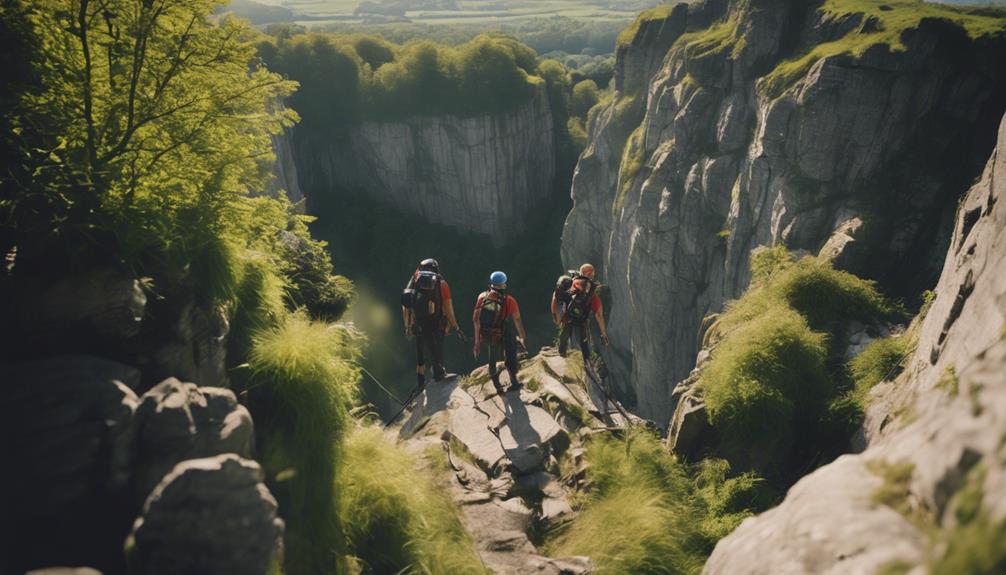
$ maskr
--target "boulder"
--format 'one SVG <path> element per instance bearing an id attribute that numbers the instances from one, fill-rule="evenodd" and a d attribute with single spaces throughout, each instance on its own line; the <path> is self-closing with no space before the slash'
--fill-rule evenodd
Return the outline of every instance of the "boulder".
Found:
<path id="1" fill-rule="evenodd" d="M 166 473 L 181 461 L 229 453 L 251 458 L 254 435 L 251 417 L 246 408 L 238 403 L 233 392 L 224 388 L 201 387 L 169 377 L 142 396 L 134 419 L 137 447 L 135 492 L 142 501 Z"/>
<path id="2" fill-rule="evenodd" d="M 0 400 L 0 413 L 5 441 L 3 506 L 9 513 L 6 519 L 16 525 L 10 545 L 11 563 L 15 571 L 55 564 L 90 565 L 106 570 L 121 569 L 121 559 L 117 549 L 133 515 L 127 489 L 133 462 L 133 438 L 130 424 L 139 399 L 131 388 L 139 383 L 140 372 L 126 365 L 93 356 L 77 355 L 0 366 L 0 378 L 5 388 Z"/>
<path id="3" fill-rule="evenodd" d="M 137 574 L 148 575 L 190 573 L 231 573 L 237 575 L 266 575 L 277 561 L 284 528 L 282 520 L 277 517 L 277 503 L 264 484 L 262 471 L 258 464 L 233 454 L 227 454 L 208 458 L 188 460 L 180 463 L 156 486 L 144 504 L 142 514 L 135 522 L 125 546 L 130 564 Z"/>

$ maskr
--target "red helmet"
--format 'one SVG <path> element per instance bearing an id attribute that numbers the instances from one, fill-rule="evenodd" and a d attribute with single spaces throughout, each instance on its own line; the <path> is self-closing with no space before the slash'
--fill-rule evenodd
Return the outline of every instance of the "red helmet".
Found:
<path id="1" fill-rule="evenodd" d="M 584 263 L 579 269 L 579 273 L 584 276 L 591 278 L 593 278 L 595 273 L 594 266 L 589 263 Z"/>

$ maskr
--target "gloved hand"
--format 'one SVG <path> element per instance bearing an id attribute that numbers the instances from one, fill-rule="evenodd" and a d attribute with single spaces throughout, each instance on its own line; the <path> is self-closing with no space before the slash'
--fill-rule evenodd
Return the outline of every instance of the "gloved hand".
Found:
<path id="1" fill-rule="evenodd" d="M 406 325 L 404 328 L 405 337 L 410 340 L 411 340 L 414 334 L 413 331 L 413 326 L 411 325 Z"/>
<path id="2" fill-rule="evenodd" d="M 602 341 L 605 346 L 609 345 L 609 339 L 607 334 L 602 332 L 601 337 Z"/>

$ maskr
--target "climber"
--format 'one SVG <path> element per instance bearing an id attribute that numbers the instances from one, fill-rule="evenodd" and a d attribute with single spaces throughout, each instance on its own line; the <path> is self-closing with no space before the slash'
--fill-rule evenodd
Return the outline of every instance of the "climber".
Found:
<path id="1" fill-rule="evenodd" d="M 486 341 L 489 349 L 488 366 L 493 383 L 498 393 L 503 392 L 497 369 L 498 358 L 501 354 L 510 379 L 510 389 L 520 389 L 520 384 L 516 376 L 519 366 L 515 344 L 526 351 L 526 334 L 521 318 L 517 301 L 510 295 L 506 293 L 508 277 L 501 270 L 490 274 L 490 287 L 478 296 L 473 315 L 475 342 L 473 349 L 473 356 L 478 357 L 482 342 Z M 508 324 L 510 318 L 517 330 L 516 343 Z"/>
<path id="2" fill-rule="evenodd" d="M 422 261 L 408 282 L 402 296 L 402 305 L 405 334 L 407 338 L 416 337 L 417 364 L 416 369 L 418 389 L 422 389 L 425 384 L 425 363 L 424 350 L 429 352 L 435 381 L 442 381 L 446 376 L 446 371 L 443 365 L 443 337 L 453 329 L 464 339 L 455 317 L 449 285 L 440 273 L 439 263 L 430 257 Z"/>
<path id="3" fill-rule="evenodd" d="M 602 340 L 605 345 L 609 344 L 601 301 L 597 292 L 598 284 L 594 279 L 595 271 L 591 264 L 585 262 L 579 269 L 568 272 L 559 278 L 552 296 L 551 307 L 553 322 L 560 327 L 559 340 L 559 354 L 564 357 L 567 351 L 570 338 L 575 335 L 585 362 L 590 360 L 589 336 L 591 315 L 596 319 Z"/>

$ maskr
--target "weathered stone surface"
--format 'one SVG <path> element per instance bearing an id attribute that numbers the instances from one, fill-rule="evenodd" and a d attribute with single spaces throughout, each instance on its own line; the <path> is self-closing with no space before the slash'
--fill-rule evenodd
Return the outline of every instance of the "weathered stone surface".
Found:
<path id="1" fill-rule="evenodd" d="M 1006 459 L 1002 449 L 1006 417 L 1006 263 L 1006 132 L 1006 120 L 1000 126 L 999 143 L 980 182 L 969 191 L 962 204 L 934 301 L 922 323 L 918 347 L 903 373 L 893 382 L 883 383 L 873 390 L 865 426 L 866 451 L 856 455 L 847 455 L 805 477 L 793 487 L 779 507 L 744 522 L 735 532 L 719 542 L 706 566 L 705 573 L 872 573 L 894 559 L 912 565 L 922 564 L 937 546 L 907 518 L 873 500 L 872 495 L 881 481 L 867 466 L 874 462 L 911 465 L 912 473 L 905 501 L 939 527 L 952 527 L 956 518 L 949 506 L 971 470 L 984 469 L 982 505 L 995 521 L 1006 518 Z"/>
<path id="2" fill-rule="evenodd" d="M 135 336 L 140 332 L 147 301 L 139 280 L 130 272 L 110 267 L 101 267 L 82 273 L 66 276 L 58 280 L 26 278 L 14 283 L 14 298 L 19 304 L 11 310 L 14 325 L 18 325 L 18 345 L 42 345 L 50 349 L 64 347 L 64 340 L 69 337 L 83 336 L 116 342 Z"/>
<path id="3" fill-rule="evenodd" d="M 276 158 L 273 164 L 272 172 L 275 178 L 268 183 L 267 194 L 276 197 L 281 189 L 292 204 L 299 205 L 298 211 L 303 211 L 303 205 L 304 195 L 300 187 L 297 167 L 294 157 L 293 147 L 290 140 L 289 134 L 271 135 L 273 151 Z"/>
<path id="4" fill-rule="evenodd" d="M 166 328 L 168 332 L 153 335 L 149 340 L 149 348 L 138 352 L 145 364 L 144 371 L 158 377 L 154 382 L 167 377 L 177 377 L 209 386 L 226 386 L 226 343 L 230 328 L 226 311 L 219 307 L 207 308 L 196 304 L 193 294 L 180 294 L 176 301 L 182 307 L 160 311 L 174 320 Z"/>
<path id="5" fill-rule="evenodd" d="M 220 388 L 202 387 L 169 378 L 142 395 L 134 420 L 137 446 L 136 477 L 135 483 L 137 496 L 142 500 L 176 464 L 184 460 L 207 457 L 227 453 L 232 453 L 251 458 L 254 434 L 251 417 L 246 408 L 238 403 L 232 391 Z"/>
<path id="6" fill-rule="evenodd" d="M 52 564 L 93 565 L 105 570 L 117 566 L 118 543 L 127 531 L 131 514 L 125 495 L 133 461 L 133 443 L 130 423 L 139 400 L 131 388 L 139 383 L 140 373 L 131 367 L 97 357 L 77 355 L 0 366 L 0 380 L 5 388 L 0 398 L 0 419 L 5 439 L 3 503 L 4 521 L 17 527 L 9 533 L 9 566 L 16 572 Z"/>
<path id="7" fill-rule="evenodd" d="M 567 497 L 569 488 L 560 477 L 558 458 L 568 451 L 578 468 L 583 470 L 581 430 L 604 429 L 606 421 L 588 414 L 596 410 L 585 388 L 582 370 L 576 371 L 550 347 L 537 356 L 523 362 L 517 378 L 525 385 L 520 391 L 510 390 L 497 394 L 484 368 L 477 369 L 467 376 L 465 389 L 455 377 L 427 386 L 397 432 L 407 451 L 416 452 L 429 448 L 431 438 L 440 437 L 446 444 L 449 465 L 454 472 L 450 487 L 452 496 L 461 510 L 463 523 L 471 534 L 483 563 L 493 572 L 504 575 L 534 573 L 554 575 L 590 573 L 592 567 L 587 557 L 547 558 L 540 555 L 528 535 L 530 531 L 550 528 L 576 517 Z M 558 420 L 567 420 L 568 428 L 561 427 Z M 578 418 L 570 418 L 567 413 L 579 413 Z M 569 480 L 583 479 L 582 472 Z M 504 385 L 510 384 L 506 375 L 502 376 Z"/>
<path id="8" fill-rule="evenodd" d="M 344 190 L 348 193 L 361 193 L 435 223 L 447 225 L 463 231 L 487 234 L 498 244 L 504 243 L 523 230 L 529 213 L 550 195 L 555 171 L 555 152 L 552 117 L 545 88 L 540 86 L 530 101 L 515 111 L 498 115 L 467 118 L 452 116 L 412 117 L 396 122 L 364 122 L 351 128 L 347 137 L 334 140 L 328 147 L 298 142 L 294 154 L 303 187 L 307 190 Z"/>
<path id="9" fill-rule="evenodd" d="M 671 421 L 668 438 L 668 447 L 676 453 L 694 462 L 704 450 L 715 444 L 712 439 L 714 431 L 709 421 L 705 403 L 694 387 L 684 393 L 678 403 Z"/>
<path id="10" fill-rule="evenodd" d="M 694 367 L 703 318 L 746 290 L 750 250 L 775 243 L 816 253 L 822 248 L 844 269 L 878 279 L 888 295 L 913 297 L 937 275 L 959 193 L 978 173 L 993 143 L 994 125 L 1006 104 L 1006 91 L 997 71 L 1006 59 L 1006 41 L 972 42 L 950 22 L 927 19 L 904 37 L 906 50 L 868 49 L 861 57 L 835 56 L 822 59 L 776 94 L 758 87 L 758 81 L 778 63 L 849 31 L 801 3 L 751 0 L 715 0 L 679 6 L 666 18 L 650 20 L 617 53 L 614 101 L 596 112 L 573 181 L 573 207 L 563 233 L 563 262 L 570 267 L 590 260 L 611 289 L 610 344 L 602 353 L 616 385 L 635 388 L 638 415 L 665 425 L 671 413 L 670 391 Z M 739 23 L 737 41 L 690 51 L 677 39 L 683 33 L 726 21 Z M 625 153 L 626 141 L 639 143 L 636 151 Z"/>
<path id="11" fill-rule="evenodd" d="M 208 458 L 188 460 L 178 464 L 155 488 L 145 502 L 142 516 L 136 520 L 126 547 L 137 573 L 148 575 L 187 573 L 226 573 L 260 575 L 268 573 L 279 549 L 284 527 L 282 520 L 277 517 L 277 503 L 262 481 L 263 475 L 258 463 L 230 454 Z"/>

